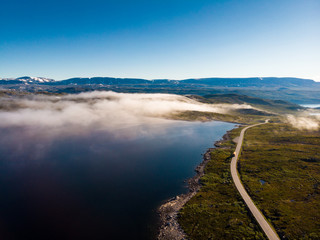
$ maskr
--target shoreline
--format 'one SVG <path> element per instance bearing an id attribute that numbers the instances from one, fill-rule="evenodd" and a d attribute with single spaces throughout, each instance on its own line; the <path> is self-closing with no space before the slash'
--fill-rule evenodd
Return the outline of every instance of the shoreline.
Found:
<path id="1" fill-rule="evenodd" d="M 195 169 L 196 174 L 191 178 L 187 180 L 188 184 L 188 193 L 178 195 L 168 200 L 158 208 L 158 212 L 160 224 L 158 231 L 157 240 L 183 240 L 187 239 L 187 235 L 186 235 L 178 222 L 178 214 L 181 208 L 200 190 L 201 186 L 199 180 L 205 173 L 204 171 L 207 164 L 211 159 L 211 152 L 215 149 L 221 147 L 222 142 L 230 140 L 229 132 L 236 128 L 240 125 L 236 125 L 234 128 L 228 131 L 223 135 L 222 139 L 215 142 L 214 144 L 215 148 L 208 148 L 206 152 L 203 155 L 203 160 Z"/>

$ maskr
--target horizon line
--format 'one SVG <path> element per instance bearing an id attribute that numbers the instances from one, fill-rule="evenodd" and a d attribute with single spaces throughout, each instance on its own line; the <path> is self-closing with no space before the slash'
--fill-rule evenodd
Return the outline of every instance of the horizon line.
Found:
<path id="1" fill-rule="evenodd" d="M 150 78 L 130 77 L 124 77 L 104 76 L 83 77 L 76 76 L 74 77 L 70 77 L 62 79 L 57 79 L 48 77 L 36 76 L 37 77 L 25 75 L 24 76 L 16 77 L 0 77 L 0 80 L 11 79 L 15 79 L 27 77 L 32 78 L 42 78 L 51 79 L 55 81 L 62 81 L 75 78 L 91 79 L 94 78 L 104 78 L 125 79 L 138 79 L 151 81 L 158 80 L 163 80 L 180 81 L 192 79 L 196 80 L 205 79 L 215 78 L 218 79 L 232 79 L 234 78 L 239 79 L 260 78 L 261 80 L 265 78 L 291 78 L 307 80 L 311 80 L 316 82 L 320 82 L 320 77 L 319 80 L 303 77 L 281 76 L 281 77 L 270 76 L 266 77 L 267 76 L 261 77 L 262 76 L 238 77 L 216 77 L 218 76 L 212 77 L 192 77 L 180 79 L 166 78 L 154 78 L 150 79 Z"/>

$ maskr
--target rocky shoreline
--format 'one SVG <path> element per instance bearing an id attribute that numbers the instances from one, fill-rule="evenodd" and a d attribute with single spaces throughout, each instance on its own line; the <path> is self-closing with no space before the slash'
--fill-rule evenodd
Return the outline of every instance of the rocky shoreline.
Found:
<path id="1" fill-rule="evenodd" d="M 188 238 L 180 226 L 178 222 L 178 213 L 183 206 L 200 190 L 201 186 L 199 179 L 204 175 L 204 171 L 205 167 L 211 158 L 211 152 L 216 148 L 209 148 L 203 156 L 203 160 L 200 165 L 195 168 L 196 174 L 192 179 L 188 179 L 188 186 L 189 192 L 185 194 L 182 194 L 170 199 L 160 206 L 158 210 L 160 218 L 160 224 L 159 233 L 157 239 L 160 240 L 184 240 Z M 226 141 L 230 139 L 229 132 L 229 131 L 222 137 L 222 139 L 214 143 L 214 147 L 220 147 L 222 142 Z"/>

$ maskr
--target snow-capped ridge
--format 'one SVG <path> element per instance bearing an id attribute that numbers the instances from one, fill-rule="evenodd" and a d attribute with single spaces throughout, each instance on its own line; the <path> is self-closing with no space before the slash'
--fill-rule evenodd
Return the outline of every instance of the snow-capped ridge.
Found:
<path id="1" fill-rule="evenodd" d="M 14 78 L 0 78 L 0 80 L 5 81 L 9 83 L 11 81 L 20 82 L 25 84 L 30 83 L 35 83 L 35 84 L 39 83 L 43 83 L 56 82 L 54 81 L 56 80 L 42 77 L 36 77 L 22 76 L 24 77 Z"/>
<path id="2" fill-rule="evenodd" d="M 25 77 L 21 77 L 14 80 L 20 80 L 20 81 L 32 83 L 37 82 L 41 83 L 48 82 L 54 82 L 55 80 L 47 78 L 41 77 L 35 77 L 23 76 Z"/>

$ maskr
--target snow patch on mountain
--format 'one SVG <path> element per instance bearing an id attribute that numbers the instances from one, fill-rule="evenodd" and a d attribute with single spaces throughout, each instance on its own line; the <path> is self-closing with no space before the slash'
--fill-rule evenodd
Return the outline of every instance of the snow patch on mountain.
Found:
<path id="1" fill-rule="evenodd" d="M 47 78 L 41 77 L 35 77 L 23 76 L 25 77 L 13 78 L 0 78 L 0 80 L 9 81 L 19 81 L 25 84 L 30 83 L 40 83 L 55 82 L 55 80 Z"/>

